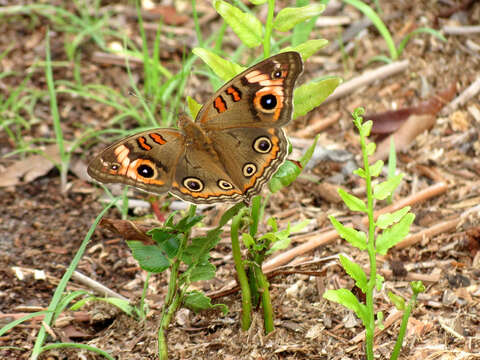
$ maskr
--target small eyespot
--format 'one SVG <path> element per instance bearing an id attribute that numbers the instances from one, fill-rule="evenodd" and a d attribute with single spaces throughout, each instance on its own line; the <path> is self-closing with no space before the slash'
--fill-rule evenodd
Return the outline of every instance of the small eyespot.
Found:
<path id="1" fill-rule="evenodd" d="M 138 174 L 144 178 L 151 178 L 155 175 L 155 171 L 154 170 L 150 165 L 142 164 L 138 166 L 136 170 Z"/>
<path id="2" fill-rule="evenodd" d="M 117 171 L 120 167 L 120 165 L 116 163 L 112 163 L 110 166 L 110 170 Z"/>
<path id="3" fill-rule="evenodd" d="M 272 143 L 271 141 L 268 137 L 264 136 L 261 136 L 256 139 L 253 144 L 253 148 L 256 152 L 263 153 L 269 153 L 272 147 Z"/>
<path id="4" fill-rule="evenodd" d="M 183 179 L 183 185 L 189 190 L 193 192 L 199 192 L 203 190 L 204 186 L 203 182 L 196 178 L 192 177 L 188 177 L 188 178 Z"/>
<path id="5" fill-rule="evenodd" d="M 228 190 L 233 189 L 233 185 L 229 182 L 226 181 L 222 179 L 219 179 L 217 183 L 220 188 L 224 190 Z"/>
<path id="6" fill-rule="evenodd" d="M 266 94 L 261 97 L 260 102 L 261 107 L 266 110 L 274 110 L 277 105 L 277 99 L 275 95 L 271 94 Z"/>
<path id="7" fill-rule="evenodd" d="M 282 72 L 279 70 L 275 70 L 272 75 L 273 78 L 277 78 L 277 79 L 282 77 Z"/>
<path id="8" fill-rule="evenodd" d="M 251 163 L 246 163 L 243 167 L 243 175 L 246 177 L 250 177 L 256 172 L 257 168 L 255 164 Z"/>

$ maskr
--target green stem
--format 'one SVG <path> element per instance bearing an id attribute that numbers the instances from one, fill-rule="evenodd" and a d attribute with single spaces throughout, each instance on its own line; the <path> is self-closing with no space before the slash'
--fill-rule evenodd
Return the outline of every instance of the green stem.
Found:
<path id="1" fill-rule="evenodd" d="M 412 298 L 411 298 L 402 318 L 402 322 L 400 327 L 399 332 L 390 360 L 396 360 L 398 357 L 400 353 L 402 347 L 403 341 L 407 328 L 408 320 L 409 318 L 414 305 L 415 305 L 418 293 L 414 292 Z"/>
<path id="2" fill-rule="evenodd" d="M 198 15 L 196 7 L 196 0 L 193 0 L 191 1 L 192 5 L 191 4 L 192 8 L 194 22 L 195 28 L 198 44 L 199 47 L 203 47 L 203 42 L 202 35 L 199 22 L 198 19 Z"/>
<path id="3" fill-rule="evenodd" d="M 264 319 L 265 333 L 268 334 L 274 330 L 273 314 L 273 310 L 271 300 L 269 289 L 269 283 L 265 275 L 262 270 L 261 265 L 256 263 L 254 266 L 255 271 L 255 275 L 259 289 L 261 294 Z"/>
<path id="4" fill-rule="evenodd" d="M 243 208 L 238 213 L 232 220 L 231 231 L 231 235 L 232 251 L 236 270 L 239 284 L 241 289 L 242 299 L 242 307 L 241 326 L 244 331 L 248 330 L 251 324 L 251 317 L 252 309 L 251 294 L 247 275 L 245 271 L 240 248 L 239 237 L 239 231 L 240 223 L 247 209 Z"/>
<path id="5" fill-rule="evenodd" d="M 147 272 L 146 278 L 144 284 L 139 306 L 140 310 L 140 313 L 142 320 L 145 320 L 146 316 L 145 311 L 145 299 L 148 289 L 148 285 L 151 274 L 150 272 Z"/>
<path id="6" fill-rule="evenodd" d="M 270 55 L 271 39 L 273 27 L 273 22 L 275 6 L 275 0 L 268 0 L 268 12 L 265 27 L 265 32 L 263 44 L 264 46 L 264 58 L 268 58 Z"/>
<path id="7" fill-rule="evenodd" d="M 368 237 L 367 250 L 369 255 L 370 265 L 370 277 L 367 285 L 366 302 L 366 306 L 368 310 L 368 320 L 366 324 L 366 349 L 367 359 L 373 360 L 373 349 L 375 324 L 374 313 L 373 296 L 376 283 L 376 267 L 375 234 L 375 223 L 373 213 L 373 197 L 371 179 L 368 157 L 366 147 L 366 140 L 362 130 L 360 130 L 361 137 L 360 138 L 363 156 L 363 159 L 366 178 L 367 208 L 367 212 L 369 223 Z"/>

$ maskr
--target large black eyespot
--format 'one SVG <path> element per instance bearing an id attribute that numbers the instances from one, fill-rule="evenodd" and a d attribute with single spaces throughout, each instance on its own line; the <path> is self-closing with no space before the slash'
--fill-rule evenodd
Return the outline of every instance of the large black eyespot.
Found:
<path id="1" fill-rule="evenodd" d="M 137 167 L 137 173 L 141 176 L 145 178 L 150 178 L 154 176 L 155 172 L 153 168 L 150 165 L 142 164 Z"/>
<path id="2" fill-rule="evenodd" d="M 263 153 L 269 153 L 272 147 L 272 143 L 271 141 L 268 137 L 264 136 L 261 136 L 256 139 L 253 144 L 253 148 L 256 152 Z"/>
<path id="3" fill-rule="evenodd" d="M 188 177 L 183 179 L 183 185 L 189 190 L 193 192 L 199 192 L 203 190 L 204 186 L 203 182 L 200 180 L 196 178 L 192 177 Z"/>
<path id="4" fill-rule="evenodd" d="M 243 168 L 243 175 L 246 177 L 251 177 L 256 172 L 257 168 L 255 164 L 251 163 L 246 163 Z"/>
<path id="5" fill-rule="evenodd" d="M 233 185 L 229 182 L 226 181 L 222 179 L 219 179 L 217 183 L 220 188 L 224 190 L 228 190 L 233 189 Z"/>
<path id="6" fill-rule="evenodd" d="M 260 104 L 264 110 L 273 110 L 277 105 L 277 99 L 275 95 L 271 94 L 265 94 L 267 95 L 263 95 L 260 100 Z"/>

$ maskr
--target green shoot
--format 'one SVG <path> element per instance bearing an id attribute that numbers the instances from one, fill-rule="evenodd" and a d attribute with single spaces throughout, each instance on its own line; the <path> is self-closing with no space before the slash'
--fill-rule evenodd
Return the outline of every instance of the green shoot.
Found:
<path id="1" fill-rule="evenodd" d="M 363 109 L 359 108 L 353 112 L 354 123 L 359 132 L 363 159 L 363 167 L 358 169 L 354 173 L 365 180 L 366 188 L 367 202 L 339 188 L 339 194 L 347 207 L 352 211 L 367 214 L 368 220 L 368 233 L 344 226 L 334 216 L 330 216 L 331 222 L 341 237 L 360 250 L 367 251 L 370 263 L 370 271 L 369 276 L 363 271 L 362 267 L 344 256 L 340 256 L 341 265 L 349 276 L 354 280 L 356 285 L 366 296 L 366 304 L 362 304 L 349 289 L 328 290 L 324 294 L 325 298 L 338 303 L 354 311 L 357 316 L 362 320 L 366 330 L 366 349 L 367 359 L 374 360 L 373 349 L 375 327 L 380 326 L 383 313 L 378 314 L 379 325 L 375 320 L 375 314 L 373 294 L 375 289 L 380 290 L 384 279 L 377 274 L 376 254 L 385 255 L 389 249 L 405 238 L 415 217 L 413 213 L 409 212 L 410 208 L 406 207 L 392 213 L 383 214 L 375 221 L 374 214 L 374 201 L 383 200 L 391 196 L 403 177 L 403 174 L 390 176 L 386 181 L 373 185 L 372 178 L 379 176 L 383 167 L 383 161 L 379 160 L 373 166 L 368 163 L 375 150 L 375 143 L 366 143 L 372 127 L 372 121 L 363 122 Z M 412 285 L 413 295 L 408 309 L 405 311 L 401 329 L 391 359 L 397 359 L 405 333 L 406 324 L 418 293 L 423 291 L 420 284 Z M 397 305 L 401 302 L 393 296 L 389 296 Z"/>

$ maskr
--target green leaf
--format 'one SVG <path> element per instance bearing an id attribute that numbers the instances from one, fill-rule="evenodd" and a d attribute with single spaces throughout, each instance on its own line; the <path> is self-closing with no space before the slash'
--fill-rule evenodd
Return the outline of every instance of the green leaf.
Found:
<path id="1" fill-rule="evenodd" d="M 130 248 L 132 252 L 133 257 L 137 260 L 141 268 L 147 271 L 154 273 L 158 273 L 162 272 L 167 269 L 171 265 L 170 261 L 164 254 L 158 246 L 154 245 L 146 245 L 139 241 L 127 241 L 127 244 Z"/>
<path id="2" fill-rule="evenodd" d="M 147 234 L 150 235 L 160 248 L 167 256 L 169 259 L 173 259 L 177 254 L 179 249 L 180 243 L 179 235 L 169 230 L 162 228 L 155 228 L 150 230 Z"/>
<path id="3" fill-rule="evenodd" d="M 376 223 L 377 226 L 382 229 L 385 229 L 395 223 L 396 223 L 402 219 L 405 214 L 409 211 L 411 207 L 407 206 L 403 208 L 392 213 L 388 213 L 380 215 L 377 220 Z"/>
<path id="4" fill-rule="evenodd" d="M 269 188 L 272 193 L 274 193 L 287 186 L 291 184 L 298 176 L 301 172 L 302 169 L 295 163 L 291 161 L 286 160 L 280 167 L 270 180 L 269 184 Z"/>
<path id="5" fill-rule="evenodd" d="M 321 4 L 311 4 L 306 6 L 293 8 L 291 7 L 283 8 L 277 15 L 274 21 L 273 25 L 276 30 L 283 31 L 287 31 L 291 29 L 296 25 L 313 17 L 320 15 L 325 9 L 325 5 Z"/>
<path id="6" fill-rule="evenodd" d="M 380 312 L 377 312 L 376 317 L 377 318 L 376 325 L 380 330 L 383 330 L 385 327 L 383 322 L 384 318 L 384 315 L 382 311 L 378 311 Z"/>
<path id="7" fill-rule="evenodd" d="M 386 199 L 395 189 L 400 183 L 404 175 L 405 174 L 399 174 L 397 175 L 392 177 L 385 181 L 375 185 L 373 191 L 373 196 L 375 199 L 382 200 Z"/>
<path id="8" fill-rule="evenodd" d="M 302 171 L 303 170 L 310 160 L 313 155 L 315 149 L 318 141 L 319 135 L 316 135 L 314 141 L 310 147 L 309 147 L 305 153 L 300 159 L 299 161 L 302 167 Z"/>
<path id="9" fill-rule="evenodd" d="M 313 82 L 313 81 L 298 87 L 294 91 L 294 110 L 293 119 L 306 114 L 321 104 L 335 89 L 341 82 L 341 79 L 337 77 L 329 77 L 322 80 Z"/>
<path id="10" fill-rule="evenodd" d="M 383 168 L 384 162 L 381 160 L 379 160 L 372 165 L 370 167 L 370 175 L 373 177 L 378 177 Z"/>
<path id="11" fill-rule="evenodd" d="M 390 228 L 385 230 L 377 237 L 376 246 L 376 252 L 384 256 L 390 248 L 394 246 L 402 240 L 408 233 L 415 217 L 415 215 L 411 213 L 408 213 L 397 223 Z"/>
<path id="12" fill-rule="evenodd" d="M 189 96 L 187 96 L 187 102 L 190 114 L 193 119 L 195 119 L 198 113 L 202 107 L 203 105 L 199 103 L 191 97 Z"/>
<path id="13" fill-rule="evenodd" d="M 356 281 L 356 286 L 365 294 L 367 291 L 367 277 L 365 273 L 361 267 L 357 264 L 346 257 L 340 254 L 339 258 L 343 268 L 352 279 Z"/>
<path id="14" fill-rule="evenodd" d="M 390 291 L 388 291 L 388 296 L 393 305 L 399 310 L 402 311 L 406 310 L 405 309 L 405 300 L 400 296 L 395 294 Z"/>
<path id="15" fill-rule="evenodd" d="M 212 70 L 217 76 L 219 76 L 222 80 L 227 81 L 231 79 L 246 69 L 243 67 L 237 64 L 224 59 L 209 50 L 197 47 L 192 50 L 194 54 L 201 58 Z"/>
<path id="16" fill-rule="evenodd" d="M 365 205 L 364 201 L 340 188 L 339 187 L 338 192 L 340 196 L 348 208 L 352 211 L 367 212 L 366 203 Z"/>
<path id="17" fill-rule="evenodd" d="M 200 264 L 194 267 L 190 273 L 190 281 L 192 282 L 209 280 L 215 277 L 216 269 L 216 267 L 212 264 L 208 262 L 205 263 L 200 265 Z"/>
<path id="18" fill-rule="evenodd" d="M 224 304 L 212 304 L 210 298 L 200 291 L 195 290 L 185 294 L 185 296 L 183 300 L 184 306 L 196 312 L 209 309 L 218 308 L 222 311 L 225 316 L 228 312 L 228 307 Z"/>
<path id="19" fill-rule="evenodd" d="M 367 245 L 366 234 L 349 227 L 346 227 L 337 220 L 332 216 L 329 216 L 330 221 L 335 228 L 339 234 L 339 236 L 349 242 L 351 245 L 356 247 L 361 250 L 365 250 Z"/>
<path id="20" fill-rule="evenodd" d="M 192 239 L 190 245 L 188 245 L 184 251 L 182 258 L 182 261 L 190 267 L 194 267 L 199 264 L 203 264 L 207 263 L 210 256 L 210 252 L 218 243 L 220 239 L 220 235 L 222 232 L 222 228 L 216 228 L 211 230 L 207 233 L 205 237 L 196 237 Z"/>
<path id="21" fill-rule="evenodd" d="M 274 241 L 272 246 L 271 246 L 269 250 L 267 250 L 266 255 L 269 255 L 277 251 L 282 250 L 286 248 L 290 245 L 291 241 L 291 238 L 287 237 L 283 238 L 279 238 L 275 239 L 277 241 Z"/>
<path id="22" fill-rule="evenodd" d="M 249 0 L 252 4 L 257 5 L 262 5 L 262 4 L 266 3 L 267 0 Z"/>
<path id="23" fill-rule="evenodd" d="M 410 283 L 410 286 L 412 290 L 414 293 L 415 294 L 421 293 L 425 291 L 425 287 L 422 281 L 414 281 Z"/>
<path id="24" fill-rule="evenodd" d="M 311 221 L 310 219 L 306 219 L 302 221 L 295 224 L 296 225 L 291 226 L 289 233 L 291 234 L 299 232 L 303 230 Z"/>
<path id="25" fill-rule="evenodd" d="M 279 51 L 282 52 L 295 51 L 301 54 L 301 56 L 304 61 L 314 54 L 319 50 L 324 47 L 328 44 L 328 40 L 324 39 L 312 39 L 293 47 L 291 46 L 285 48 Z"/>
<path id="26" fill-rule="evenodd" d="M 376 144 L 373 142 L 369 143 L 368 143 L 366 147 L 366 152 L 367 156 L 370 156 L 374 154 L 376 148 Z"/>
<path id="27" fill-rule="evenodd" d="M 199 215 L 191 216 L 187 215 L 179 221 L 175 227 L 175 228 L 178 232 L 182 232 L 184 233 L 188 231 L 203 219 L 203 216 Z"/>
<path id="28" fill-rule="evenodd" d="M 447 41 L 445 37 L 439 32 L 431 28 L 423 27 L 422 28 L 418 28 L 414 30 L 408 34 L 402 39 L 397 47 L 398 55 L 399 56 L 401 56 L 402 52 L 403 52 L 404 48 L 412 36 L 423 33 L 427 33 L 432 35 L 436 37 L 442 41 L 445 42 Z"/>
<path id="29" fill-rule="evenodd" d="M 262 23 L 253 15 L 242 11 L 238 8 L 224 1 L 219 0 L 215 0 L 213 4 L 217 12 L 222 16 L 225 21 L 232 29 L 235 33 L 246 46 L 251 48 L 259 46 L 262 41 Z"/>
<path id="30" fill-rule="evenodd" d="M 250 249 L 251 248 L 255 245 L 255 242 L 253 238 L 250 234 L 246 233 L 242 233 L 242 240 L 246 248 Z"/>
<path id="31" fill-rule="evenodd" d="M 370 120 L 369 120 L 362 124 L 362 131 L 364 136 L 367 137 L 370 135 L 373 124 L 374 123 Z"/>
<path id="32" fill-rule="evenodd" d="M 359 168 L 355 170 L 354 169 L 353 173 L 360 177 L 365 179 L 366 178 L 366 174 L 364 169 L 363 168 Z"/>
<path id="33" fill-rule="evenodd" d="M 375 287 L 376 285 L 376 289 L 379 293 L 382 290 L 383 284 L 385 280 L 383 276 L 377 273 L 376 278 L 376 282 Z"/>
<path id="34" fill-rule="evenodd" d="M 347 308 L 354 311 L 357 316 L 361 319 L 364 324 L 368 323 L 367 313 L 365 305 L 361 304 L 355 296 L 350 290 L 344 289 L 340 289 L 336 290 L 328 290 L 324 292 L 323 297 L 331 301 L 341 304 Z"/>
<path id="35" fill-rule="evenodd" d="M 269 217 L 267 221 L 267 225 L 269 225 L 272 229 L 274 232 L 278 231 L 278 225 L 276 219 L 273 217 Z"/>

